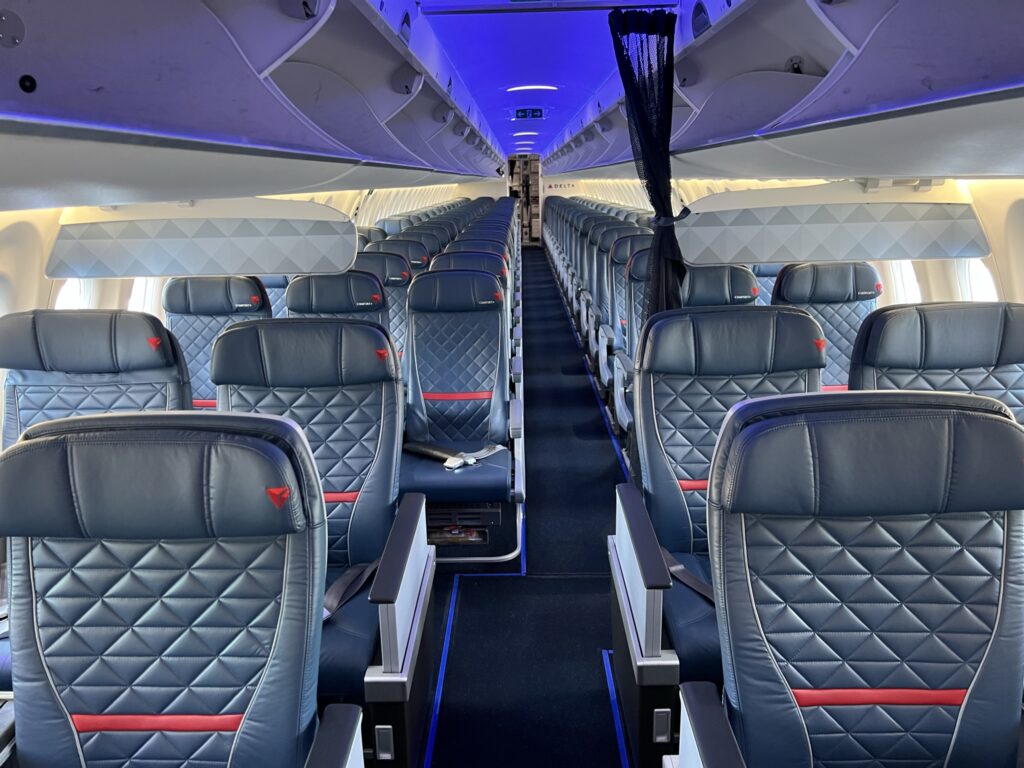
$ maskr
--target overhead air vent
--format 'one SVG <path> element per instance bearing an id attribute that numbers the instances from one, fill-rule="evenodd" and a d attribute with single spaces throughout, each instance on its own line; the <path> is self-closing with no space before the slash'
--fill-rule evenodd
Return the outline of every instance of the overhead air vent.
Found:
<path id="1" fill-rule="evenodd" d="M 456 121 L 453 127 L 453 132 L 456 136 L 461 137 L 465 137 L 469 129 L 469 125 L 464 121 L 460 119 Z"/>
<path id="2" fill-rule="evenodd" d="M 455 110 L 445 103 L 441 103 L 433 110 L 433 117 L 436 122 L 444 124 L 450 122 L 454 116 Z"/>
<path id="3" fill-rule="evenodd" d="M 392 88 L 396 93 L 404 95 L 410 95 L 418 92 L 423 82 L 424 76 L 411 66 L 407 64 L 403 64 L 392 75 L 390 83 Z"/>

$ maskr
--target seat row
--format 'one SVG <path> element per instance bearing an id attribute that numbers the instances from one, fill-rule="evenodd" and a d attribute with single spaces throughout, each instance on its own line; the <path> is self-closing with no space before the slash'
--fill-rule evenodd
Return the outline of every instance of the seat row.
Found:
<path id="1" fill-rule="evenodd" d="M 808 669 L 859 669 L 860 676 L 893 651 L 870 640 L 900 623 L 881 609 L 877 618 L 867 612 L 876 601 L 906 601 L 930 579 L 942 579 L 946 560 L 906 571 L 893 564 L 892 576 L 906 575 L 913 588 L 892 585 L 860 591 L 875 565 L 885 570 L 890 546 L 930 545 L 912 524 L 898 533 L 853 522 L 845 533 L 826 521 L 821 532 L 808 529 L 829 499 L 849 516 L 872 515 L 873 506 L 856 501 L 858 487 L 888 484 L 895 501 L 887 514 L 904 514 L 900 500 L 944 484 L 953 456 L 927 458 L 936 478 L 908 480 L 921 474 L 919 453 L 950 445 L 947 435 L 898 439 L 899 429 L 914 430 L 897 411 L 911 402 L 930 403 L 927 397 L 850 392 L 847 400 L 796 399 L 819 391 L 828 362 L 821 324 L 803 308 L 747 305 L 729 307 L 690 307 L 653 316 L 638 341 L 634 402 L 639 491 L 632 485 L 619 488 L 617 529 L 609 544 L 622 624 L 615 649 L 636 663 L 617 676 L 621 686 L 660 680 L 651 688 L 695 680 L 727 685 L 737 643 L 751 641 L 729 637 L 721 609 L 725 587 L 717 580 L 729 549 L 722 541 L 723 511 L 736 495 L 723 496 L 715 465 L 726 460 L 723 443 L 739 404 L 750 399 L 790 394 L 763 406 L 763 412 L 799 422 L 825 423 L 828 410 L 843 414 L 835 423 L 859 419 L 858 410 L 892 411 L 891 416 L 876 415 L 882 432 L 845 436 L 846 455 L 818 443 L 817 432 L 805 432 L 803 447 L 777 444 L 773 461 L 747 479 L 747 523 L 757 526 L 756 556 L 771 574 L 771 614 L 762 614 L 776 657 L 789 659 L 786 669 L 801 668 L 808 688 L 858 688 L 864 685 L 845 671 L 810 675 Z M 986 396 L 1002 402 L 980 406 L 1003 417 L 1021 418 L 1024 391 L 1024 304 L 965 302 L 884 307 L 867 315 L 851 348 L 850 390 L 926 390 Z M 950 545 L 969 551 L 975 542 L 971 527 L 952 532 Z M 922 665 L 945 663 L 945 649 L 921 647 L 917 652 Z M 641 559 L 649 573 L 665 573 L 659 587 L 637 587 Z M 789 528 L 774 530 L 760 516 L 795 515 Z M 656 751 L 639 723 L 640 711 L 634 713 L 637 745 Z M 921 722 L 900 721 L 892 733 L 914 734 Z M 803 492 L 795 467 L 807 472 L 813 486 Z M 875 453 L 885 456 L 886 473 L 877 467 Z M 953 621 L 943 628 L 954 635 L 961 631 Z M 999 482 L 1016 488 L 1015 477 L 1005 476 Z M 870 720 L 849 725 L 870 730 Z M 662 648 L 662 628 L 672 647 Z M 898 676 L 888 679 L 897 686 L 906 680 Z"/>
<path id="2" fill-rule="evenodd" d="M 645 304 L 649 249 L 654 236 L 651 230 L 639 223 L 648 220 L 650 215 L 585 199 L 549 198 L 545 204 L 545 241 L 567 301 L 571 307 L 599 383 L 606 391 L 619 428 L 628 432 L 632 426 L 632 372 Z M 883 287 L 876 270 L 866 262 L 839 263 L 737 266 L 689 266 L 681 304 L 691 306 L 746 304 L 793 306 L 807 311 L 821 324 L 827 348 L 823 384 L 828 389 L 846 387 L 853 342 L 863 318 L 873 309 Z"/>

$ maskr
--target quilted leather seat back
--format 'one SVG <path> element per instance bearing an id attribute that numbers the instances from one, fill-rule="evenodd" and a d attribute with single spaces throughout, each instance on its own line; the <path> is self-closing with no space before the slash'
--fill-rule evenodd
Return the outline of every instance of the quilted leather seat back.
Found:
<path id="1" fill-rule="evenodd" d="M 1024 456 L 1024 433 L 1005 406 L 988 398 L 942 393 L 870 392 L 755 400 L 735 407 L 723 427 L 712 469 L 709 503 L 712 566 L 724 663 L 725 697 L 747 766 L 969 767 L 1015 765 L 1024 673 L 1023 491 L 1019 478 Z"/>
<path id="2" fill-rule="evenodd" d="M 609 283 L 611 294 L 609 305 L 610 311 L 609 322 L 615 335 L 615 349 L 628 349 L 627 334 L 629 311 L 627 301 L 627 291 L 629 276 L 628 263 L 632 256 L 640 251 L 649 249 L 654 235 L 644 234 L 618 238 L 609 252 Z"/>
<path id="3" fill-rule="evenodd" d="M 441 251 L 442 247 L 441 239 L 438 234 L 423 231 L 413 228 L 401 232 L 400 236 L 402 240 L 406 240 L 421 243 L 426 250 L 428 257 L 432 257 Z"/>
<path id="4" fill-rule="evenodd" d="M 451 270 L 472 270 L 486 272 L 497 277 L 503 289 L 507 288 L 508 272 L 507 266 L 500 256 L 491 253 L 467 251 L 460 252 L 446 252 L 435 257 L 430 266 L 430 271 Z"/>
<path id="5" fill-rule="evenodd" d="M 594 306 L 598 316 L 598 325 L 605 325 L 613 321 L 613 284 L 615 263 L 612 256 L 612 251 L 620 241 L 643 236 L 650 233 L 649 229 L 623 224 L 605 230 L 598 245 L 598 252 L 594 285 Z M 625 263 L 618 265 L 623 273 Z M 618 280 L 622 280 L 621 273 Z"/>
<path id="6" fill-rule="evenodd" d="M 822 377 L 822 385 L 829 387 L 847 386 L 853 346 L 862 321 L 875 307 L 877 297 L 881 294 L 882 284 L 878 272 L 867 262 L 842 262 L 844 263 L 787 264 L 778 273 L 772 297 L 772 304 L 794 306 L 805 310 L 821 324 L 827 343 L 827 365 Z"/>
<path id="7" fill-rule="evenodd" d="M 221 335 L 215 344 L 212 374 L 218 386 L 220 410 L 286 416 L 303 428 L 310 445 L 323 489 L 327 520 L 328 566 L 334 569 L 379 558 L 391 527 L 397 495 L 398 469 L 402 430 L 402 402 L 397 353 L 383 329 L 371 323 L 350 320 L 290 318 L 238 324 Z"/>
<path id="8" fill-rule="evenodd" d="M 750 267 L 757 279 L 759 289 L 756 303 L 759 305 L 768 305 L 771 301 L 777 276 L 783 265 L 775 263 L 760 263 L 755 264 Z"/>
<path id="9" fill-rule="evenodd" d="M 508 365 L 508 346 L 503 291 L 497 277 L 487 273 L 464 270 L 444 270 L 422 274 L 414 278 L 409 295 L 409 335 L 406 353 L 408 398 L 407 433 L 410 440 L 430 442 L 459 441 L 487 441 L 502 445 L 507 441 Z"/>
<path id="10" fill-rule="evenodd" d="M 748 268 L 738 265 L 688 266 L 681 288 L 681 304 L 686 307 L 740 305 L 753 303 L 759 292 L 755 276 Z"/>
<path id="11" fill-rule="evenodd" d="M 877 310 L 866 318 L 855 344 L 851 366 L 850 385 L 852 389 L 880 389 L 933 390 L 970 393 L 994 397 L 1010 407 L 1019 422 L 1024 416 L 1024 304 L 954 302 L 937 304 L 893 306 Z"/>
<path id="12" fill-rule="evenodd" d="M 374 274 L 382 284 L 387 308 L 387 328 L 398 351 L 400 358 L 404 352 L 407 329 L 407 294 L 412 275 L 412 268 L 407 258 L 399 254 L 380 252 L 365 252 L 357 254 L 352 270 Z"/>
<path id="13" fill-rule="evenodd" d="M 646 504 L 661 544 L 673 552 L 707 554 L 706 498 L 710 464 L 720 428 L 730 407 L 745 399 L 769 395 L 817 392 L 824 363 L 820 327 L 807 313 L 792 308 L 739 306 L 724 308 L 692 308 L 657 314 L 645 327 L 638 350 L 638 378 L 634 388 L 636 438 Z"/>
<path id="14" fill-rule="evenodd" d="M 282 275 L 270 275 L 266 276 L 261 276 L 260 280 L 265 287 L 270 304 L 272 315 L 274 317 L 284 317 L 286 312 L 285 297 L 286 288 L 289 282 L 288 276 Z"/>
<path id="15" fill-rule="evenodd" d="M 375 323 L 387 329 L 389 318 L 386 294 L 382 281 L 369 272 L 350 271 L 343 273 L 308 275 L 297 278 L 290 283 L 286 296 L 287 317 L 296 318 L 306 318 L 357 319 Z"/>
<path id="16" fill-rule="evenodd" d="M 164 287 L 162 303 L 168 327 L 181 344 L 187 362 L 195 406 L 213 407 L 216 399 L 216 389 L 209 377 L 210 360 L 214 339 L 225 328 L 237 322 L 260 317 L 271 317 L 271 301 L 261 281 L 254 277 L 184 277 L 169 279 Z"/>
<path id="17" fill-rule="evenodd" d="M 469 252 L 488 253 L 498 256 L 508 263 L 507 245 L 498 234 L 494 234 L 492 238 L 478 237 L 468 238 L 464 236 L 447 245 L 446 252 L 451 253 Z"/>
<path id="18" fill-rule="evenodd" d="M 426 246 L 419 241 L 396 238 L 391 238 L 381 241 L 372 241 L 364 248 L 368 252 L 379 252 L 396 253 L 406 257 L 415 270 L 424 269 L 429 265 L 430 255 Z"/>
<path id="19" fill-rule="evenodd" d="M 626 271 L 627 282 L 626 295 L 626 308 L 624 332 L 625 347 L 627 354 L 631 357 L 635 357 L 643 322 L 646 297 L 648 266 L 649 247 L 636 252 L 629 260 Z"/>
<path id="20" fill-rule="evenodd" d="M 154 316 L 137 312 L 94 310 L 34 310 L 0 317 L 0 368 L 6 369 L 4 389 L 3 446 L 11 446 L 26 428 L 43 421 L 79 415 L 127 411 L 190 409 L 191 403 L 189 376 L 177 341 Z"/>
<path id="21" fill-rule="evenodd" d="M 25 768 L 75 768 L 260 765 L 302 766 L 316 729 L 316 682 L 324 577 L 324 515 L 315 468 L 301 433 L 285 420 L 230 415 L 177 413 L 103 416 L 50 422 L 30 428 L 19 443 L 0 456 L 0 491 L 11 501 L 0 516 L 0 532 L 9 539 L 11 585 L 10 618 L 14 692 L 17 698 L 18 761 Z"/>

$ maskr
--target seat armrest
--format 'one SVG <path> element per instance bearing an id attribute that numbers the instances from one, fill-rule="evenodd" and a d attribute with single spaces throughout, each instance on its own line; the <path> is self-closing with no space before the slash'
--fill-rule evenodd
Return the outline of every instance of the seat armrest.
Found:
<path id="1" fill-rule="evenodd" d="M 516 383 L 521 383 L 523 378 L 523 358 L 521 354 L 516 354 L 511 361 L 510 371 L 512 380 Z"/>
<path id="2" fill-rule="evenodd" d="M 432 576 L 434 549 L 427 541 L 426 522 L 426 497 L 419 493 L 407 493 L 402 496 L 369 595 L 370 602 L 378 605 L 380 621 L 382 666 L 384 673 L 398 673 L 406 669 L 406 658 L 411 638 L 415 636 L 417 616 L 425 620 L 422 603 L 423 583 Z"/>
<path id="3" fill-rule="evenodd" d="M 687 682 L 680 686 L 681 707 L 680 712 L 680 743 L 679 764 L 696 768 L 744 768 L 745 764 L 730 724 L 717 686 L 710 682 Z"/>
<path id="4" fill-rule="evenodd" d="M 616 486 L 617 513 L 616 518 L 616 535 L 618 544 L 628 541 L 638 568 L 638 572 L 644 589 L 651 590 L 664 590 L 672 587 L 671 575 L 665 562 L 657 536 L 647 510 L 641 491 L 631 483 L 623 483 Z M 625 534 L 625 540 L 620 534 Z"/>
<path id="5" fill-rule="evenodd" d="M 361 733 L 362 713 L 359 707 L 353 704 L 332 704 L 327 707 L 320 718 L 317 734 L 305 764 L 305 768 L 360 768 L 364 765 Z"/>
<path id="6" fill-rule="evenodd" d="M 623 350 L 618 350 L 614 352 L 613 365 L 613 402 L 616 420 L 619 426 L 623 431 L 627 432 L 631 429 L 633 421 L 632 409 L 627 392 L 631 384 L 633 372 L 633 362 Z"/>
<path id="7" fill-rule="evenodd" d="M 517 503 L 525 502 L 525 451 L 524 428 L 524 411 L 523 400 L 519 397 L 515 397 L 510 401 L 509 414 L 509 429 L 512 440 L 513 480 L 513 495 L 512 500 Z"/>

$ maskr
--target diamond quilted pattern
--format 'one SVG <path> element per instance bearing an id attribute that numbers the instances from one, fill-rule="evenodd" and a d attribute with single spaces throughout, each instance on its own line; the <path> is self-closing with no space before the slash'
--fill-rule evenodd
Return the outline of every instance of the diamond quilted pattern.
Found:
<path id="1" fill-rule="evenodd" d="M 191 768 L 219 768 L 227 765 L 235 734 L 228 732 L 198 733 L 168 732 L 96 732 L 83 734 L 80 738 L 83 753 L 89 768 L 168 768 L 180 766 Z"/>
<path id="2" fill-rule="evenodd" d="M 635 357 L 640 332 L 642 328 L 644 307 L 646 299 L 646 281 L 630 280 L 627 291 L 627 310 L 626 314 L 627 326 L 625 337 L 627 355 L 631 358 Z"/>
<path id="3" fill-rule="evenodd" d="M 850 362 L 856 337 L 864 318 L 874 310 L 876 304 L 874 300 L 828 304 L 794 304 L 793 306 L 806 311 L 821 325 L 828 343 L 826 350 L 826 367 L 822 372 L 822 384 L 826 386 L 843 385 L 848 383 Z"/>
<path id="4" fill-rule="evenodd" d="M 1003 512 L 900 518 L 790 518 L 745 516 L 745 534 L 752 593 L 763 633 L 787 683 L 794 688 L 969 688 L 987 649 L 998 612 L 1003 546 Z M 802 708 L 817 766 L 941 766 L 956 723 L 957 708 L 892 706 Z"/>
<path id="5" fill-rule="evenodd" d="M 699 480 L 708 478 L 711 458 L 720 428 L 729 409 L 740 401 L 754 397 L 807 392 L 807 371 L 732 377 L 688 377 L 662 374 L 653 376 L 653 390 L 656 418 L 656 427 L 666 458 L 678 480 Z M 707 553 L 706 493 L 702 491 L 684 491 L 684 498 L 693 533 L 692 552 Z"/>
<path id="6" fill-rule="evenodd" d="M 992 397 L 1001 401 L 1009 407 L 1018 421 L 1024 421 L 1024 365 L 1014 364 L 985 368 L 975 368 L 918 370 L 887 368 L 875 368 L 875 389 L 931 390 L 970 393 Z"/>
<path id="7" fill-rule="evenodd" d="M 496 379 L 499 371 L 498 353 L 501 348 L 501 318 L 498 312 L 476 313 L 431 313 L 418 314 L 411 322 L 415 339 L 415 367 L 422 392 L 466 392 L 493 391 L 497 389 Z M 488 436 L 488 420 L 491 404 L 490 400 L 468 400 L 464 401 L 425 401 L 431 439 L 455 441 L 486 440 Z"/>
<path id="8" fill-rule="evenodd" d="M 58 385 L 19 385 L 14 388 L 19 428 L 19 432 L 39 422 L 65 417 L 122 411 L 171 410 L 181 407 L 177 385 L 164 382 L 147 383 L 111 383 L 91 385 L 62 384 Z"/>
<path id="9" fill-rule="evenodd" d="M 746 517 L 746 537 L 753 592 L 762 626 L 787 681 L 795 688 L 894 687 L 967 688 L 987 646 L 997 612 L 1003 545 L 1002 512 L 931 517 L 834 519 Z"/>
<path id="10" fill-rule="evenodd" d="M 164 541 L 32 540 L 33 577 L 41 649 L 59 695 L 68 712 L 118 714 L 220 714 L 245 712 L 271 649 L 279 614 L 285 554 L 284 538 L 266 540 Z"/>
<path id="11" fill-rule="evenodd" d="M 408 323 L 407 298 L 408 290 L 407 286 L 396 286 L 392 287 L 385 287 L 385 291 L 388 310 L 388 328 L 396 348 L 400 355 L 404 352 Z"/>
<path id="12" fill-rule="evenodd" d="M 168 327 L 177 338 L 181 346 L 187 364 L 192 386 L 193 397 L 197 400 L 216 400 L 216 386 L 211 382 L 209 370 L 211 361 L 213 343 L 219 333 L 226 327 L 262 316 L 258 314 L 189 315 L 183 314 L 167 313 L 166 318 Z"/>
<path id="13" fill-rule="evenodd" d="M 878 706 L 845 706 L 841 707 L 813 707 L 803 710 L 816 768 L 889 768 L 897 764 L 901 768 L 936 768 L 942 765 L 948 751 L 959 711 L 957 707 L 925 706 L 882 707 Z"/>
<path id="14" fill-rule="evenodd" d="M 626 265 L 613 261 L 610 266 L 611 276 L 613 312 L 612 323 L 616 339 L 616 347 L 622 347 L 626 344 L 623 331 L 624 325 L 628 323 L 628 319 L 626 299 Z"/>
<path id="15" fill-rule="evenodd" d="M 759 289 L 758 295 L 755 301 L 756 305 L 765 306 L 770 305 L 775 282 L 775 276 L 756 276 Z"/>
<path id="16" fill-rule="evenodd" d="M 272 312 L 272 317 L 282 317 L 286 316 L 286 306 L 285 302 L 286 288 L 282 287 L 267 287 L 266 291 L 270 300 L 270 304 Z"/>
<path id="17" fill-rule="evenodd" d="M 379 382 L 342 388 L 286 388 L 228 387 L 228 409 L 237 412 L 273 414 L 290 418 L 303 428 L 311 447 L 325 492 L 359 491 L 365 481 L 377 454 L 383 416 L 383 391 Z M 328 551 L 328 566 L 335 567 L 349 565 L 348 534 L 353 502 L 327 503 Z"/>

